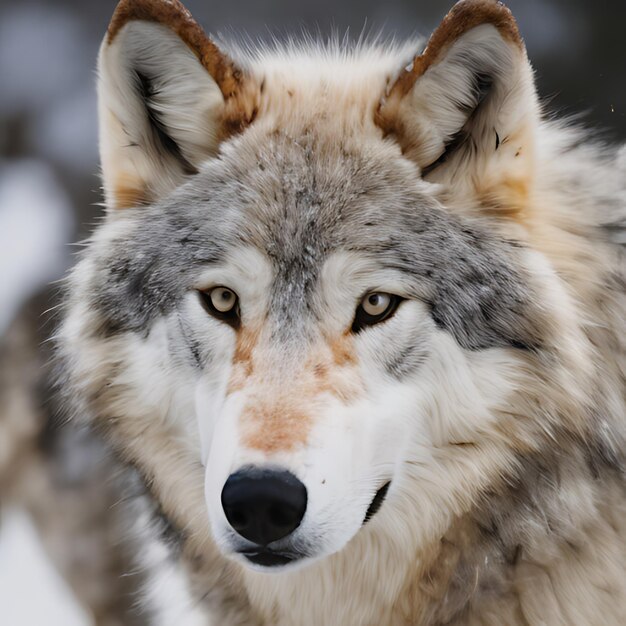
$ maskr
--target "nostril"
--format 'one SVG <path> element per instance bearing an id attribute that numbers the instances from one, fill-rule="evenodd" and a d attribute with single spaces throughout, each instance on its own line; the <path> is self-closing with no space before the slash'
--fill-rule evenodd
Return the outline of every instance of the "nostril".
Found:
<path id="1" fill-rule="evenodd" d="M 247 467 L 231 475 L 226 482 L 222 491 L 222 505 L 228 522 L 237 533 L 255 544 L 263 546 L 288 536 L 299 526 L 305 514 L 307 503 L 307 492 L 305 486 L 292 474 L 284 470 Z"/>

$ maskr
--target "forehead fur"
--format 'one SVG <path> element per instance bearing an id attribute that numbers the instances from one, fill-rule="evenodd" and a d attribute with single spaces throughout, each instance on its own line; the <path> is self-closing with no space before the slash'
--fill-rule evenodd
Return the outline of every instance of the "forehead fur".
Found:
<path id="1" fill-rule="evenodd" d="M 357 120 L 364 123 L 373 124 L 375 111 L 385 93 L 419 48 L 419 42 L 414 40 L 402 43 L 381 40 L 365 41 L 351 45 L 334 40 L 324 43 L 308 38 L 301 41 L 247 49 L 230 47 L 231 53 L 242 66 L 246 67 L 253 80 L 259 87 L 257 111 L 257 119 L 267 116 L 284 124 L 294 120 L 297 122 L 307 117 L 341 124 L 346 122 L 353 123 Z"/>
<path id="2" fill-rule="evenodd" d="M 193 285 L 204 266 L 223 263 L 243 245 L 255 247 L 270 260 L 274 275 L 270 298 L 270 320 L 292 337 L 322 312 L 315 310 L 321 270 L 331 253 L 345 251 L 371 259 L 380 267 L 402 273 L 414 298 L 426 299 L 436 323 L 450 331 L 463 346 L 474 349 L 498 346 L 532 347 L 538 345 L 540 333 L 532 319 L 533 295 L 521 265 L 517 245 L 494 238 L 480 223 L 462 219 L 443 209 L 431 195 L 431 186 L 418 178 L 415 166 L 403 158 L 398 147 L 375 136 L 332 133 L 332 124 L 323 132 L 305 120 L 285 131 L 273 125 L 256 125 L 224 146 L 221 156 L 207 163 L 202 171 L 160 204 L 128 211 L 124 218 L 134 226 L 100 253 L 102 271 L 93 294 L 93 304 L 103 315 L 107 332 L 144 329 L 151 318 L 172 310 Z M 534 311 L 535 320 L 543 317 Z"/>

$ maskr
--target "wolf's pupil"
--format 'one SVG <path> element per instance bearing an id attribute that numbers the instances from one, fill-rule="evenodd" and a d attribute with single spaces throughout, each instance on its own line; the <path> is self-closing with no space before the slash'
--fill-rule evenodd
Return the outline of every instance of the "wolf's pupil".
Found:
<path id="1" fill-rule="evenodd" d="M 392 300 L 391 296 L 387 294 L 377 293 L 373 293 L 366 297 L 363 303 L 363 307 L 366 313 L 373 316 L 381 315 L 385 313 L 389 306 Z"/>
<path id="2" fill-rule="evenodd" d="M 213 306 L 220 312 L 229 312 L 234 306 L 236 298 L 235 293 L 226 288 L 216 288 L 211 291 L 211 298 Z"/>

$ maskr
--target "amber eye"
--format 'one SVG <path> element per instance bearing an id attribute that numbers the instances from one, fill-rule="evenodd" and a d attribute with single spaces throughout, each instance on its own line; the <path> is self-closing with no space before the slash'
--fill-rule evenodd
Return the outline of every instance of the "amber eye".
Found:
<path id="1" fill-rule="evenodd" d="M 398 296 L 391 294 L 379 292 L 372 292 L 365 295 L 357 309 L 352 327 L 352 332 L 357 332 L 367 326 L 371 326 L 381 322 L 392 316 L 403 299 Z"/>
<path id="2" fill-rule="evenodd" d="M 199 292 L 203 306 L 210 314 L 236 328 L 239 326 L 239 304 L 238 297 L 235 292 L 228 288 L 223 286 L 218 286 L 206 291 Z"/>
<path id="3" fill-rule="evenodd" d="M 224 287 L 216 287 L 209 292 L 209 297 L 214 308 L 221 313 L 227 313 L 235 307 L 237 303 L 237 295 L 231 290 Z"/>

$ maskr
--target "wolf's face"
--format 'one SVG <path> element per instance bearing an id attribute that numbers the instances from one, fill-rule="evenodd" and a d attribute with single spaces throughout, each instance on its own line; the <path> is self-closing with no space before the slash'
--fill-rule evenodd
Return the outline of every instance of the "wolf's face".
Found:
<path id="1" fill-rule="evenodd" d="M 126 457 L 139 468 L 174 524 L 201 537 L 208 517 L 212 536 L 224 553 L 254 568 L 276 568 L 334 554 L 378 523 L 390 537 L 410 526 L 428 535 L 509 462 L 509 449 L 529 424 L 512 426 L 507 402 L 530 378 L 531 362 L 546 343 L 546 312 L 564 297 L 548 266 L 520 242 L 518 225 L 502 222 L 518 210 L 529 180 L 534 93 L 524 52 L 507 10 L 489 2 L 467 2 L 434 34 L 431 45 L 407 70 L 402 51 L 376 49 L 353 55 L 324 52 L 262 54 L 236 70 L 176 4 L 123 3 L 102 48 L 100 102 L 103 165 L 109 213 L 72 277 L 71 304 L 61 337 L 78 396 Z"/>

